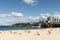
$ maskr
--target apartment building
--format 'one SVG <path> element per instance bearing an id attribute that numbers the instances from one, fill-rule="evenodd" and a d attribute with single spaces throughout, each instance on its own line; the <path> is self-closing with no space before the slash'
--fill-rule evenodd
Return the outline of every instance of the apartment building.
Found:
<path id="1" fill-rule="evenodd" d="M 60 19 L 52 17 L 53 16 L 51 16 L 47 18 L 48 23 L 60 24 Z"/>

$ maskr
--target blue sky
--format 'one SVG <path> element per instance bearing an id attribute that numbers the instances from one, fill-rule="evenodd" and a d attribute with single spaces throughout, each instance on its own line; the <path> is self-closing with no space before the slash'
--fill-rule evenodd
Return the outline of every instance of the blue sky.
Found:
<path id="1" fill-rule="evenodd" d="M 46 19 L 46 17 L 51 16 L 52 15 L 57 17 L 56 15 L 58 15 L 59 18 L 60 18 L 60 0 L 0 0 L 0 20 L 1 22 L 0 23 L 1 26 L 2 24 L 12 24 L 12 23 L 17 23 L 17 22 L 31 22 L 31 21 L 38 21 L 38 20 L 41 20 L 42 18 L 45 18 Z M 41 19 L 40 18 L 41 18 Z"/>
<path id="2" fill-rule="evenodd" d="M 36 16 L 40 14 L 41 13 L 51 13 L 51 14 L 56 12 L 60 12 L 60 0 L 37 0 L 37 3 L 36 1 L 37 5 L 26 4 L 26 3 L 22 1 L 24 0 L 0 0 L 0 13 L 4 13 L 17 12 L 22 12 L 23 14 L 27 16 L 32 16 L 30 15 Z"/>

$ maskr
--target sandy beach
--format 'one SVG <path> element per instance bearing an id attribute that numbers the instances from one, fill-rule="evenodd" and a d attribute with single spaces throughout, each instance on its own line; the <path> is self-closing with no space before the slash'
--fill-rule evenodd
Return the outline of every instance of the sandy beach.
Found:
<path id="1" fill-rule="evenodd" d="M 48 29 L 43 29 L 31 30 L 12 30 L 0 31 L 0 40 L 60 40 L 60 28 L 46 28 Z"/>

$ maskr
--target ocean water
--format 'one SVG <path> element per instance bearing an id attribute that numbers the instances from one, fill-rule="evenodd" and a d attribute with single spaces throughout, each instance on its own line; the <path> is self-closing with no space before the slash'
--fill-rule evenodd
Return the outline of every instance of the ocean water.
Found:
<path id="1" fill-rule="evenodd" d="M 30 29 L 34 30 L 39 28 L 33 28 L 21 27 L 17 27 L 5 26 L 0 26 L 0 30 L 32 30 Z"/>

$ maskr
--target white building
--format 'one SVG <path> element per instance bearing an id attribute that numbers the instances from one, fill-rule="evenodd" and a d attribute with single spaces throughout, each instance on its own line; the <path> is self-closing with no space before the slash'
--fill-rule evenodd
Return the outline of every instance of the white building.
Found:
<path id="1" fill-rule="evenodd" d="M 55 18 L 51 16 L 50 17 L 49 16 L 47 20 L 48 22 L 49 23 L 60 23 L 60 19 Z"/>

